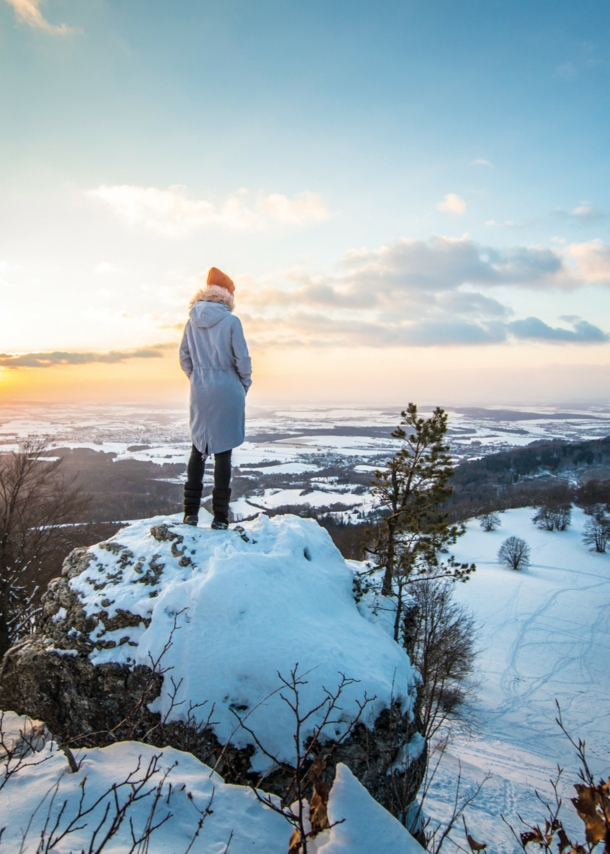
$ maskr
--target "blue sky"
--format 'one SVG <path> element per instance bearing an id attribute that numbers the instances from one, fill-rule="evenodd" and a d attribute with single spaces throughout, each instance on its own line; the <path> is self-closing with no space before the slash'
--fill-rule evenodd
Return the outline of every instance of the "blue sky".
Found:
<path id="1" fill-rule="evenodd" d="M 610 248 L 609 168 L 610 10 L 606 2 L 252 2 L 125 0 L 0 0 L 0 183 L 0 286 L 5 310 L 0 332 L 7 372 L 47 371 L 15 363 L 33 352 L 123 353 L 159 343 L 168 358 L 198 276 L 212 263 L 227 269 L 238 281 L 239 309 L 260 365 L 261 389 L 278 396 L 290 392 L 297 363 L 307 362 L 331 397 L 343 391 L 349 364 L 383 367 L 386 359 L 412 366 L 434 387 L 435 375 L 460 367 L 456 394 L 491 393 L 494 373 L 536 399 L 542 383 L 550 396 L 566 390 L 553 376 L 572 372 L 569 394 L 591 396 L 610 378 Z M 405 379 L 396 368 L 378 393 L 386 395 Z M 328 378 L 327 365 L 337 366 L 336 388 Z M 546 379 L 531 380 L 532 361 Z M 304 381 L 304 395 L 322 386 Z"/>

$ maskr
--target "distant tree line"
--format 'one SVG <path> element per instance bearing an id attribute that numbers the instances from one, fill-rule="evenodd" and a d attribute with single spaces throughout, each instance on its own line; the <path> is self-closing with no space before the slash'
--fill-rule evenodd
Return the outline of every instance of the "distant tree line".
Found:
<path id="1" fill-rule="evenodd" d="M 606 504 L 610 502 L 610 438 L 581 442 L 535 442 L 525 447 L 489 455 L 479 460 L 463 462 L 456 468 L 453 480 L 453 493 L 447 503 L 447 510 L 451 518 L 457 521 L 499 510 L 528 506 L 541 507 L 549 500 L 553 502 L 573 503 L 585 509 L 599 503 Z"/>

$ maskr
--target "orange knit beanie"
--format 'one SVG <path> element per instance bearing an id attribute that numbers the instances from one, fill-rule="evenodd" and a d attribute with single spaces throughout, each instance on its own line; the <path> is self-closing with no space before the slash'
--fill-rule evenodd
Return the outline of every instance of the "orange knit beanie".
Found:
<path id="1" fill-rule="evenodd" d="M 235 290 L 235 285 L 231 278 L 216 267 L 211 267 L 208 273 L 207 280 L 207 286 L 214 285 L 219 286 L 228 290 L 232 295 Z"/>

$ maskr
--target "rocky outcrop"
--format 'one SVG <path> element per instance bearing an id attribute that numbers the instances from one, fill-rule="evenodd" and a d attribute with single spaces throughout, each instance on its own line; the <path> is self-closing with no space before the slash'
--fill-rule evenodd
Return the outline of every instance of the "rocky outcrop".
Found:
<path id="1" fill-rule="evenodd" d="M 351 573 L 324 530 L 311 520 L 278 517 L 253 523 L 237 532 L 218 533 L 174 525 L 173 520 L 137 523 L 93 549 L 77 549 L 65 560 L 62 577 L 52 580 L 43 599 L 39 632 L 8 651 L 0 672 L 0 707 L 43 720 L 56 737 L 73 746 L 101 746 L 120 740 L 139 740 L 189 751 L 222 774 L 228 782 L 254 782 L 264 776 L 264 789 L 284 795 L 291 776 L 292 730 L 280 692 L 267 690 L 288 662 L 300 662 L 304 710 L 333 688 L 329 674 L 343 672 L 351 679 L 329 724 L 318 735 L 328 757 L 325 778 L 332 783 L 337 762 L 345 763 L 376 800 L 397 815 L 413 799 L 420 784 L 425 762 L 425 746 L 418 734 L 414 707 L 418 681 L 403 651 L 358 610 L 351 594 Z M 311 729 L 303 728 L 304 743 L 316 732 L 314 715 Z"/>

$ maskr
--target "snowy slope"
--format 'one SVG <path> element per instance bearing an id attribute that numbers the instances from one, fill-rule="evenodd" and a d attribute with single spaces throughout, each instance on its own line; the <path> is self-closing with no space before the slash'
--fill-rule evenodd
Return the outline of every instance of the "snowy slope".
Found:
<path id="1" fill-rule="evenodd" d="M 245 718 L 268 752 L 285 762 L 293 760 L 295 720 L 279 693 L 278 672 L 287 678 L 296 664 L 307 683 L 301 688 L 301 708 L 309 710 L 324 700 L 324 690 L 336 690 L 342 675 L 358 681 L 348 686 L 341 698 L 342 715 L 327 732 L 329 738 L 344 733 L 365 696 L 371 699 L 362 721 L 371 726 L 383 709 L 398 701 L 404 714 L 412 711 L 417 677 L 404 650 L 391 639 L 382 626 L 359 611 L 352 594 L 353 574 L 325 531 L 313 520 L 292 516 L 262 517 L 245 525 L 245 537 L 232 530 L 221 532 L 175 524 L 172 518 L 160 517 L 131 524 L 107 543 L 89 549 L 94 561 L 69 583 L 82 599 L 87 614 L 102 618 L 90 637 L 101 646 L 89 655 L 94 663 L 117 662 L 148 664 L 160 656 L 175 623 L 177 627 L 161 665 L 180 686 L 174 709 L 170 710 L 170 679 L 165 677 L 162 695 L 151 708 L 173 719 L 186 719 L 189 704 L 205 703 L 194 715 L 205 722 L 213 706 L 213 728 L 220 740 L 244 748 L 253 738 L 239 726 L 236 713 Z M 142 617 L 139 626 L 106 630 L 103 622 L 123 610 Z M 254 770 L 266 770 L 272 763 L 258 748 L 252 762 Z M 319 721 L 322 710 L 308 720 L 311 732 Z"/>
<path id="2" fill-rule="evenodd" d="M 560 703 L 565 724 L 572 735 L 586 739 L 594 772 L 608 776 L 610 769 L 610 556 L 590 553 L 582 543 L 582 527 L 587 518 L 578 508 L 573 511 L 573 526 L 566 532 L 544 532 L 532 525 L 532 508 L 505 511 L 500 530 L 484 533 L 475 519 L 469 523 L 467 532 L 454 549 L 457 559 L 477 562 L 477 572 L 466 585 L 456 585 L 456 597 L 472 609 L 480 626 L 480 673 L 482 680 L 479 706 L 480 730 L 473 740 L 462 739 L 452 747 L 452 754 L 434 787 L 427 812 L 440 817 L 448 813 L 460 757 L 465 783 L 471 785 L 489 770 L 494 774 L 470 812 L 474 836 L 492 843 L 495 850 L 514 851 L 515 845 L 499 818 L 500 812 L 520 829 L 517 812 L 525 818 L 542 817 L 542 811 L 534 796 L 534 788 L 550 795 L 549 777 L 555 773 L 558 762 L 566 769 L 565 795 L 572 796 L 571 784 L 575 781 L 575 753 L 556 725 L 556 698 Z M 524 538 L 531 546 L 531 568 L 518 573 L 498 565 L 497 552 L 502 541 L 512 534 Z M 574 814 L 568 804 L 566 815 Z"/>
<path id="3" fill-rule="evenodd" d="M 230 785 L 191 755 L 170 748 L 158 749 L 136 742 L 123 742 L 101 749 L 75 751 L 79 769 L 71 774 L 66 758 L 51 741 L 38 753 L 25 757 L 26 765 L 0 788 L 0 828 L 6 827 L 0 839 L 0 852 L 36 854 L 45 822 L 47 838 L 59 817 L 55 836 L 60 836 L 72 823 L 74 828 L 50 849 L 58 854 L 88 850 L 93 831 L 100 825 L 97 841 L 101 842 L 116 814 L 111 787 L 116 784 L 119 808 L 125 803 L 131 788 L 119 785 L 128 779 L 137 787 L 150 767 L 154 772 L 138 792 L 139 800 L 130 806 L 120 827 L 103 850 L 108 854 L 127 854 L 133 850 L 131 830 L 138 839 L 148 823 L 161 825 L 150 837 L 150 847 L 136 848 L 154 854 L 182 854 L 190 849 L 195 854 L 250 854 L 254 852 L 285 854 L 292 829 L 285 819 L 260 803 L 253 791 L 245 787 Z M 344 823 L 321 834 L 310 847 L 313 854 L 395 854 L 422 854 L 422 849 L 391 815 L 378 805 L 345 766 L 339 765 L 329 804 L 330 820 Z M 9 731 L 24 720 L 8 714 L 4 723 Z M 154 813 L 152 809 L 157 789 L 159 795 Z M 83 817 L 74 821 L 81 804 Z M 203 814 L 205 818 L 198 834 L 198 825 Z"/>

